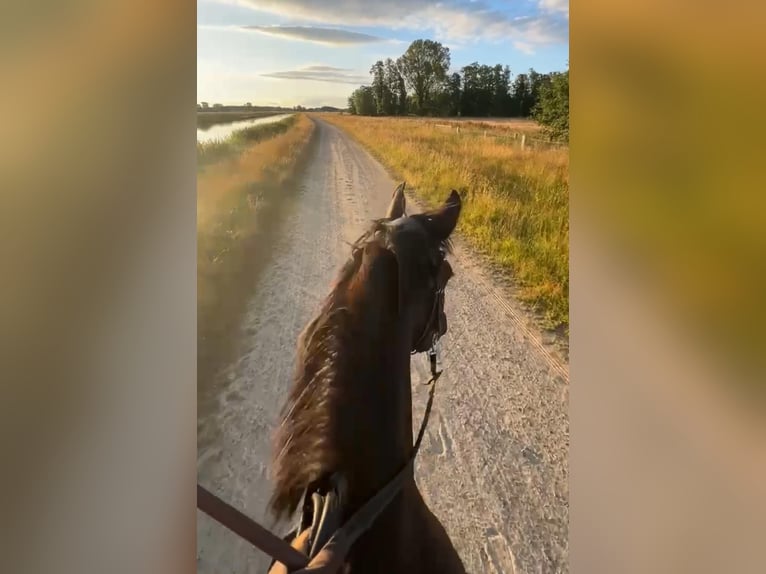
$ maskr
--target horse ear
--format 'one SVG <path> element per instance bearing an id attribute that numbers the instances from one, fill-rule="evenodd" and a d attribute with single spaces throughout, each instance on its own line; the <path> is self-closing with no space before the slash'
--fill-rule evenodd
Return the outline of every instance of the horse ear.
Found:
<path id="1" fill-rule="evenodd" d="M 449 196 L 445 202 L 441 207 L 429 212 L 424 213 L 423 223 L 429 233 L 432 237 L 438 241 L 446 241 L 455 228 L 460 214 L 462 202 L 457 190 L 452 190 Z"/>
<path id="2" fill-rule="evenodd" d="M 395 189 L 385 217 L 392 220 L 397 219 L 404 216 L 406 199 L 405 200 L 404 191 L 407 182 L 403 182 Z"/>

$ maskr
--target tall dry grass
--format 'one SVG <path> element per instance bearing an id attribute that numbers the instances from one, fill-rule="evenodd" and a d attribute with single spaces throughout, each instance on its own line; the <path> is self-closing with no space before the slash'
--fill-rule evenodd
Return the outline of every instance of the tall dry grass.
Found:
<path id="1" fill-rule="evenodd" d="M 502 269 L 511 273 L 519 289 L 519 296 L 542 312 L 549 327 L 568 327 L 569 195 L 569 149 L 527 149 L 475 133 L 458 133 L 424 122 L 415 122 L 393 118 L 368 118 L 327 114 L 321 117 L 346 131 L 364 145 L 400 178 L 405 179 L 426 202 L 433 205 L 444 197 L 444 192 L 455 187 L 465 202 L 458 229 L 473 245 L 486 254 Z"/>
<path id="2" fill-rule="evenodd" d="M 258 241 L 279 219 L 279 210 L 293 187 L 293 178 L 312 138 L 314 122 L 301 113 L 293 119 L 285 131 L 270 131 L 271 138 L 257 140 L 241 149 L 240 153 L 231 155 L 198 171 L 197 184 L 197 230 L 198 252 L 197 262 L 198 312 L 198 388 L 202 393 L 225 356 L 233 330 L 238 323 L 256 277 L 260 261 L 264 255 L 258 248 Z"/>
<path id="3" fill-rule="evenodd" d="M 495 131 L 499 133 L 509 132 L 522 133 L 532 135 L 540 135 L 542 132 L 542 126 L 535 121 L 530 119 L 510 118 L 433 118 L 431 121 L 438 123 L 444 123 L 461 126 L 461 128 L 486 130 Z"/>

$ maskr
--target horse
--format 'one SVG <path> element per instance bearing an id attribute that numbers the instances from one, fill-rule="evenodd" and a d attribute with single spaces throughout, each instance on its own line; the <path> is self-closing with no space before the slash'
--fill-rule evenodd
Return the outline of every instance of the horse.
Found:
<path id="1" fill-rule="evenodd" d="M 276 520 L 294 515 L 300 505 L 300 523 L 283 540 L 313 560 L 303 572 L 450 574 L 465 573 L 464 565 L 440 521 L 425 503 L 415 481 L 413 460 L 427 421 L 427 414 L 417 442 L 413 448 L 410 355 L 433 350 L 434 343 L 448 331 L 444 306 L 444 289 L 454 272 L 445 257 L 451 252 L 450 236 L 456 226 L 461 208 L 461 198 L 454 189 L 440 208 L 409 216 L 405 212 L 404 182 L 394 192 L 384 218 L 376 220 L 355 243 L 318 315 L 309 322 L 298 338 L 296 372 L 274 439 L 272 461 L 274 491 L 268 506 Z M 366 513 L 366 523 L 338 553 L 321 556 L 336 538 L 332 533 Z M 268 573 L 285 574 L 291 570 L 275 559 Z M 388 501 L 373 501 L 376 494 Z"/>

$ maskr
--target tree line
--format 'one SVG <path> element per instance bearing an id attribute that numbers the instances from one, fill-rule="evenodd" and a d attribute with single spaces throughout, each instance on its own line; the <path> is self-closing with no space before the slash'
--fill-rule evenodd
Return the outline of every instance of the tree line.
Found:
<path id="1" fill-rule="evenodd" d="M 258 106 L 248 102 L 243 105 L 224 105 L 219 103 L 215 103 L 211 106 L 208 102 L 202 102 L 197 105 L 197 112 L 248 112 L 275 111 L 288 112 L 293 111 L 302 112 L 306 111 L 313 112 L 336 112 L 341 111 L 339 108 L 332 106 L 306 107 L 301 105 L 296 105 L 291 107 L 279 106 Z"/>
<path id="2" fill-rule="evenodd" d="M 531 69 L 526 73 L 517 74 L 512 82 L 510 68 L 501 64 L 487 65 L 474 62 L 451 74 L 449 70 L 451 62 L 449 48 L 436 41 L 423 39 L 412 42 L 403 55 L 396 59 L 379 60 L 370 68 L 371 84 L 358 87 L 348 99 L 349 112 L 356 115 L 379 116 L 406 115 L 484 117 L 535 117 L 551 136 L 568 139 L 568 71 L 542 74 Z"/>

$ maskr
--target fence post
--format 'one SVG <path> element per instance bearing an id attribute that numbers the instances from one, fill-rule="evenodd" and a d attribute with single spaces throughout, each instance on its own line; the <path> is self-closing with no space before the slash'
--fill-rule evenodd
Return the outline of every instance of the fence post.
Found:
<path id="1" fill-rule="evenodd" d="M 522 134 L 521 141 L 521 149 L 524 150 L 525 148 L 526 138 L 526 134 Z"/>

